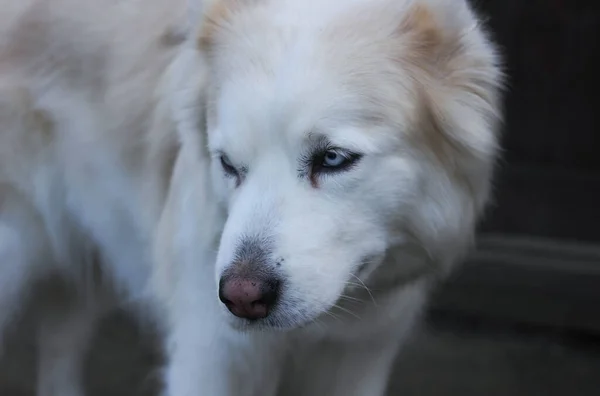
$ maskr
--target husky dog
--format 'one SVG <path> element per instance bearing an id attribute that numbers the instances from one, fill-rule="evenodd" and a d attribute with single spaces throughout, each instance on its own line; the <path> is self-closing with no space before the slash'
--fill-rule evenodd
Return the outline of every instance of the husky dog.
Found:
<path id="1" fill-rule="evenodd" d="M 39 396 L 81 396 L 80 361 L 97 319 L 116 299 L 148 303 L 166 331 L 165 395 L 172 396 L 342 396 L 384 395 L 393 359 L 423 307 L 432 284 L 447 274 L 470 246 L 476 222 L 487 201 L 498 139 L 500 71 L 496 52 L 465 0 L 141 0 L 0 0 L 0 46 L 0 328 L 4 328 L 36 281 L 58 273 L 73 284 L 78 295 L 73 304 L 44 316 L 40 330 Z"/>
<path id="2" fill-rule="evenodd" d="M 216 249 L 216 278 L 212 286 L 206 284 L 206 274 L 194 258 L 205 257 L 197 243 L 204 231 L 202 212 L 192 216 L 206 189 L 183 188 L 173 205 L 179 216 L 170 216 L 170 230 L 161 240 L 179 232 L 180 239 L 167 253 L 178 275 L 158 277 L 171 308 L 171 358 L 167 376 L 168 395 L 212 395 L 349 396 L 384 395 L 391 366 L 403 340 L 420 313 L 433 283 L 448 273 L 472 243 L 475 224 L 487 200 L 498 141 L 500 71 L 497 54 L 465 0 L 283 0 L 221 1 L 206 3 L 197 33 L 196 47 L 206 68 L 205 112 L 212 188 L 225 213 L 225 224 Z M 183 141 L 197 141 L 198 128 L 179 128 Z M 188 185 L 198 167 L 188 166 L 178 185 Z M 222 304 L 215 307 L 213 299 L 217 293 Z"/>

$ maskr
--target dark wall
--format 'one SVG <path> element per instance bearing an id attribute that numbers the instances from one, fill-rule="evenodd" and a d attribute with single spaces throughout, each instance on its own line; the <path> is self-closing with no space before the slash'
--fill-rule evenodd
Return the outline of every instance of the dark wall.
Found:
<path id="1" fill-rule="evenodd" d="M 483 16 L 488 18 L 487 24 L 503 55 L 508 76 L 505 104 L 505 123 L 503 139 L 504 160 L 500 165 L 496 191 L 496 203 L 482 229 L 488 231 L 530 234 L 551 237 L 600 241 L 600 102 L 597 97 L 600 93 L 600 0 L 474 0 L 475 6 Z"/>
<path id="2" fill-rule="evenodd" d="M 558 165 L 578 168 L 600 170 L 599 139 L 600 104 L 596 97 L 600 94 L 600 1 L 594 0 L 488 0 L 479 2 L 479 7 L 485 15 L 489 16 L 489 25 L 505 57 L 509 81 L 506 105 L 506 119 L 508 130 L 506 134 L 505 145 L 510 160 Z"/>

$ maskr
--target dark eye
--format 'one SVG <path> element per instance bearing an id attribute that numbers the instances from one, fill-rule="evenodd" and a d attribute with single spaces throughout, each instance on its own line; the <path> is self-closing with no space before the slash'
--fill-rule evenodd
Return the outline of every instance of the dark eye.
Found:
<path id="1" fill-rule="evenodd" d="M 225 154 L 220 156 L 220 161 L 223 168 L 226 174 L 232 176 L 238 177 L 239 175 L 238 171 L 237 170 L 232 164 Z"/>

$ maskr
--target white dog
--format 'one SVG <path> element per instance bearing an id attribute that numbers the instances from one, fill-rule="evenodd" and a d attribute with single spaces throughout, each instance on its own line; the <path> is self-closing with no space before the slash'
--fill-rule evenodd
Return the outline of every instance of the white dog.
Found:
<path id="1" fill-rule="evenodd" d="M 136 300 L 150 290 L 157 312 L 166 318 L 167 344 L 166 394 L 170 396 L 342 396 L 384 395 L 390 369 L 402 341 L 424 305 L 429 287 L 459 260 L 471 243 L 475 223 L 486 202 L 497 149 L 500 74 L 494 50 L 464 0 L 207 0 L 205 5 L 169 0 L 21 0 L 2 0 L 0 32 L 0 327 L 6 322 L 31 282 L 58 270 L 80 287 L 81 301 L 59 316 L 48 317 L 41 333 L 42 353 L 39 390 L 40 395 L 81 395 L 77 375 L 83 346 L 103 305 L 107 282 L 88 281 L 96 265 L 127 298 Z"/>
<path id="2" fill-rule="evenodd" d="M 471 243 L 475 222 L 486 202 L 497 148 L 498 88 L 501 79 L 495 53 L 466 2 L 453 0 L 267 0 L 245 1 L 217 1 L 206 8 L 196 44 L 207 67 L 206 119 L 213 187 L 226 212 L 226 224 L 218 245 L 216 280 L 211 287 L 194 258 L 205 257 L 197 244 L 205 214 L 194 215 L 207 189 L 184 187 L 172 204 L 179 215 L 169 216 L 172 230 L 182 230 L 178 244 L 164 257 L 175 257 L 176 277 L 159 276 L 172 307 L 172 361 L 167 375 L 168 395 L 384 395 L 390 369 L 400 345 L 426 300 L 427 290 L 434 280 L 447 273 Z M 180 186 L 189 184 L 199 166 L 182 166 Z M 184 140 L 197 141 L 197 128 L 179 128 Z M 220 308 L 230 326 L 211 319 Z M 222 305 L 216 307 L 208 291 L 217 289 Z"/>

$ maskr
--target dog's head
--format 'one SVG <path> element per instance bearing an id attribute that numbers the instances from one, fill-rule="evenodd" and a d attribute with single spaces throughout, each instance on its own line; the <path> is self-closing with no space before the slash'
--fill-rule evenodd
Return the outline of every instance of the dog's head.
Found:
<path id="1" fill-rule="evenodd" d="M 218 252 L 217 271 L 221 301 L 230 309 L 237 324 L 289 328 L 305 325 L 333 307 L 349 286 L 366 282 L 381 264 L 403 266 L 402 262 L 390 263 L 390 252 L 413 244 L 422 247 L 423 256 L 447 268 L 469 244 L 476 219 L 487 198 L 491 171 L 496 152 L 499 72 L 496 54 L 463 0 L 280 0 L 221 0 L 207 10 L 198 41 L 210 68 L 207 119 L 213 183 L 228 213 Z"/>

